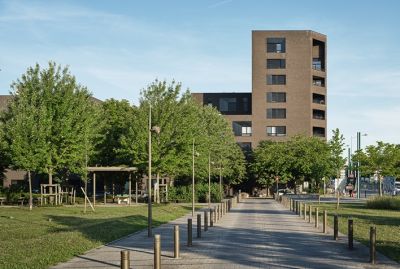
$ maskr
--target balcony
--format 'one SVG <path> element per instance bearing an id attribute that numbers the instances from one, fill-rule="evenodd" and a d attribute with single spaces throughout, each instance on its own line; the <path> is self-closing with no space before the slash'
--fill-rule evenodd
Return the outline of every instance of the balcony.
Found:
<path id="1" fill-rule="evenodd" d="M 317 58 L 313 58 L 312 69 L 319 71 L 325 72 L 323 71 L 325 71 L 323 67 L 323 63 L 322 63 L 321 59 Z"/>

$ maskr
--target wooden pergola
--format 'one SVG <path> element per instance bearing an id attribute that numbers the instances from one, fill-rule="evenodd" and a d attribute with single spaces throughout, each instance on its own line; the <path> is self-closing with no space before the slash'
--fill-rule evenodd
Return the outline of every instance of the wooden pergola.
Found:
<path id="1" fill-rule="evenodd" d="M 87 171 L 93 173 L 93 206 L 95 206 L 96 200 L 96 173 L 99 172 L 128 172 L 129 174 L 129 182 L 128 186 L 129 186 L 128 202 L 129 206 L 131 204 L 132 192 L 132 178 L 131 176 L 132 172 L 138 171 L 136 167 L 87 167 Z M 136 184 L 135 193 L 136 203 L 138 203 L 138 183 L 136 180 Z M 104 205 L 106 205 L 106 188 L 104 183 Z"/>

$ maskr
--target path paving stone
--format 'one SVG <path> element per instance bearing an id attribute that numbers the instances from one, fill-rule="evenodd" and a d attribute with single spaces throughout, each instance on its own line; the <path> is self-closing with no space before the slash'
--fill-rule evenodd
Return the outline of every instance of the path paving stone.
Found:
<path id="1" fill-rule="evenodd" d="M 209 269 L 226 268 L 284 268 L 288 269 L 301 268 L 314 268 L 318 269 L 333 268 L 400 268 L 399 264 L 381 255 L 377 256 L 378 265 L 372 265 L 368 263 L 369 256 L 368 248 L 356 242 L 353 250 L 347 250 L 347 239 L 343 236 L 337 241 L 332 241 L 332 234 L 325 235 L 321 233 L 321 229 L 315 229 L 313 223 L 308 223 L 273 200 L 269 199 L 245 199 L 206 231 L 202 230 L 202 238 L 197 239 L 196 214 L 193 218 L 193 247 L 186 247 L 187 233 L 187 219 L 191 214 L 154 229 L 154 234 L 161 234 L 162 268 L 175 268 L 182 269 L 205 268 Z M 120 258 L 120 251 L 126 249 L 130 250 L 131 268 L 153 268 L 153 239 L 147 237 L 147 229 L 99 248 L 92 250 L 65 263 L 62 263 L 52 268 L 119 268 Z M 181 258 L 173 259 L 173 231 L 175 223 L 180 225 Z"/>

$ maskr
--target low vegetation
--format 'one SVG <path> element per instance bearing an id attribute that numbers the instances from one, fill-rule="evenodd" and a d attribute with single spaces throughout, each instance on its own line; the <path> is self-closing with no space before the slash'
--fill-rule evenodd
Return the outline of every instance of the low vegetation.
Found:
<path id="1" fill-rule="evenodd" d="M 373 209 L 367 208 L 365 204 L 342 204 L 340 209 L 336 210 L 336 204 L 314 204 L 319 207 L 321 216 L 320 219 L 322 218 L 322 213 L 324 209 L 328 210 L 328 225 L 333 228 L 333 217 L 336 212 L 339 216 L 339 231 L 344 234 L 347 234 L 347 222 L 349 218 L 352 218 L 354 222 L 354 239 L 366 245 L 369 245 L 369 231 L 371 226 L 376 226 L 377 232 L 377 250 L 388 257 L 400 263 L 400 212 L 391 210 Z"/>
<path id="2" fill-rule="evenodd" d="M 366 208 L 377 209 L 398 210 L 400 210 L 400 197 L 375 197 L 375 198 L 368 200 L 366 206 L 368 207 Z"/>
<path id="3" fill-rule="evenodd" d="M 82 214 L 82 208 L 74 207 L 61 207 L 35 208 L 32 212 L 25 208 L 0 208 L 0 268 L 45 268 L 63 261 L 67 261 L 75 255 L 81 254 L 91 249 L 112 241 L 147 227 L 147 207 L 142 205 L 129 207 L 98 207 L 95 213 Z M 189 208 L 181 205 L 170 204 L 168 205 L 155 205 L 153 209 L 153 225 L 157 226 L 177 218 L 188 212 Z"/>

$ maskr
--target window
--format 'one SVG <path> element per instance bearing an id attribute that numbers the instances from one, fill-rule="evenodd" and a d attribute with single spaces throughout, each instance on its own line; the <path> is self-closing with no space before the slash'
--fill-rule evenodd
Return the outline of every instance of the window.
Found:
<path id="1" fill-rule="evenodd" d="M 267 65 L 266 63 L 267 69 L 285 69 L 286 67 L 286 63 L 285 59 L 267 59 Z"/>
<path id="2" fill-rule="evenodd" d="M 236 105 L 237 101 L 236 98 L 220 98 L 219 103 L 219 110 L 222 112 L 229 112 L 236 111 Z"/>
<path id="3" fill-rule="evenodd" d="M 313 76 L 313 85 L 323 87 L 325 86 L 325 79 L 321 77 Z"/>
<path id="4" fill-rule="evenodd" d="M 313 136 L 320 137 L 325 137 L 325 128 L 319 127 L 313 127 Z"/>
<path id="5" fill-rule="evenodd" d="M 285 38 L 267 38 L 267 52 L 272 53 L 284 53 L 285 51 Z"/>
<path id="6" fill-rule="evenodd" d="M 320 58 L 313 58 L 313 62 L 312 66 L 314 70 L 318 70 L 321 71 L 322 69 L 322 63 Z"/>
<path id="7" fill-rule="evenodd" d="M 313 103 L 317 104 L 321 104 L 324 105 L 325 103 L 325 96 L 320 94 L 313 93 Z"/>
<path id="8" fill-rule="evenodd" d="M 270 85 L 285 85 L 286 83 L 286 75 L 267 75 L 267 84 Z"/>
<path id="9" fill-rule="evenodd" d="M 267 118 L 270 119 L 285 119 L 286 117 L 286 109 L 281 109 L 274 108 L 272 109 L 267 109 Z"/>
<path id="10" fill-rule="evenodd" d="M 267 95 L 267 102 L 271 103 L 286 102 L 286 93 L 282 92 L 268 92 Z"/>
<path id="11" fill-rule="evenodd" d="M 313 109 L 313 119 L 325 120 L 325 112 L 326 111 L 322 110 Z"/>
<path id="12" fill-rule="evenodd" d="M 286 126 L 268 126 L 267 129 L 267 135 L 270 136 L 286 136 Z"/>
<path id="13" fill-rule="evenodd" d="M 233 131 L 235 136 L 251 136 L 252 134 L 252 122 L 250 121 L 233 121 L 232 124 Z"/>

